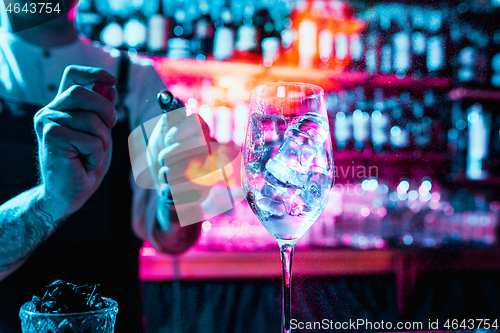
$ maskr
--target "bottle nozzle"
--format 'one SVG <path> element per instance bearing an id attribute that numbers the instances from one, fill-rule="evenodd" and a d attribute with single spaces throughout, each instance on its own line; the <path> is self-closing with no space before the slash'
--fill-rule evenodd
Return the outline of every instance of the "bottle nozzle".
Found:
<path id="1" fill-rule="evenodd" d="M 158 103 L 159 103 L 163 113 L 165 113 L 171 110 L 172 105 L 175 99 L 171 92 L 168 91 L 168 90 L 164 90 L 159 93 L 158 93 L 157 97 Z"/>

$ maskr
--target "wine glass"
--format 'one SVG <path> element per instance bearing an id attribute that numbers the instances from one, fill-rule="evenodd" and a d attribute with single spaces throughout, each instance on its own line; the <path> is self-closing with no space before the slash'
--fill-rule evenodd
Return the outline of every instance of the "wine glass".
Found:
<path id="1" fill-rule="evenodd" d="M 290 292 L 292 263 L 294 248 L 298 240 L 313 224 L 325 208 L 334 180 L 332 149 L 323 88 L 312 84 L 289 82 L 279 82 L 257 86 L 252 91 L 249 116 L 243 149 L 242 168 L 242 187 L 251 208 L 263 225 L 279 243 L 283 272 L 282 317 L 281 332 L 290 332 L 291 307 L 291 296 Z"/>

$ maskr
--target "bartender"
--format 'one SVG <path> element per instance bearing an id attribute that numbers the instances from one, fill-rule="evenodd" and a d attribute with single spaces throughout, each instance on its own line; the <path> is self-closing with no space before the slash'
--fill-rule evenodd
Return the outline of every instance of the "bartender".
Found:
<path id="1" fill-rule="evenodd" d="M 20 0 L 19 7 L 36 8 L 34 12 L 1 9 L 0 68 L 0 204 L 0 296 L 0 332 L 21 332 L 18 314 L 20 306 L 34 295 L 42 295 L 45 286 L 57 279 L 63 279 L 76 284 L 100 284 L 100 294 L 116 299 L 120 305 L 115 331 L 141 332 L 141 302 L 139 297 L 138 254 L 142 240 L 147 240 L 160 252 L 173 254 L 182 253 L 195 243 L 200 234 L 200 223 L 181 227 L 168 188 L 156 191 L 139 187 L 133 180 L 130 171 L 130 156 L 143 156 L 133 142 L 130 146 L 127 140 L 130 131 L 161 114 L 155 95 L 166 88 L 149 61 L 137 58 L 131 59 L 117 51 L 94 44 L 78 35 L 71 14 L 77 0 L 65 0 L 60 3 L 60 12 L 40 12 L 40 3 Z M 178 131 L 171 131 L 167 141 L 161 135 L 151 136 L 148 145 L 156 153 L 150 166 L 151 182 L 156 186 L 170 169 L 160 164 L 158 156 L 166 160 L 185 144 L 181 137 L 206 144 L 207 135 L 190 125 L 196 122 L 193 116 L 184 116 L 174 124 L 166 124 L 166 117 L 161 117 L 157 126 L 176 126 Z M 90 88 L 96 84 L 106 87 L 100 94 Z M 203 200 L 207 193 L 201 192 L 198 199 Z"/>

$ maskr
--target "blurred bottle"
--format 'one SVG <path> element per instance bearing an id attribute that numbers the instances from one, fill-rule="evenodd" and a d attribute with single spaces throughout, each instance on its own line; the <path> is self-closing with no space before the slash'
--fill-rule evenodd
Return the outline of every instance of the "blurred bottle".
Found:
<path id="1" fill-rule="evenodd" d="M 195 24 L 193 37 L 191 41 L 191 48 L 194 58 L 200 61 L 206 60 L 212 53 L 213 47 L 214 37 L 214 33 L 215 29 L 212 23 L 211 17 L 208 12 L 208 3 L 205 1 L 200 1 L 198 10 L 200 15 L 196 21 Z"/>
<path id="2" fill-rule="evenodd" d="M 454 86 L 462 86 L 468 82 L 472 82 L 475 73 L 474 69 L 475 59 L 474 59 L 476 51 L 472 44 L 465 36 L 464 30 L 465 28 L 463 22 L 452 22 L 450 28 L 450 37 L 454 51 L 451 60 L 453 68 L 453 80 Z"/>
<path id="3" fill-rule="evenodd" d="M 101 30 L 104 26 L 106 24 L 102 17 L 98 11 L 96 6 L 95 1 L 92 0 L 82 1 L 83 2 L 79 6 L 76 17 L 76 26 L 78 31 L 79 31 L 92 40 L 99 40 L 100 36 Z"/>
<path id="4" fill-rule="evenodd" d="M 243 23 L 244 14 L 245 8 L 248 4 L 246 0 L 233 0 L 228 2 L 232 15 L 233 19 L 233 23 L 236 27 L 236 28 L 240 27 Z"/>
<path id="5" fill-rule="evenodd" d="M 254 11 L 253 19 L 252 21 L 255 27 L 256 31 L 256 50 L 259 55 L 262 56 L 262 42 L 268 33 L 269 34 L 274 28 L 274 24 L 270 16 L 269 10 L 266 8 L 261 8 L 258 10 Z"/>
<path id="6" fill-rule="evenodd" d="M 334 44 L 335 50 L 335 62 L 338 63 L 347 63 L 349 60 L 348 56 L 349 54 L 349 39 L 346 33 L 342 32 L 338 32 L 335 36 L 335 40 Z"/>
<path id="7" fill-rule="evenodd" d="M 155 14 L 154 14 L 149 18 L 148 25 L 147 48 L 148 52 L 155 55 L 161 55 L 165 54 L 167 50 L 168 34 L 170 27 L 168 20 L 165 16 L 163 4 L 163 0 L 158 0 L 158 8 Z"/>
<path id="8" fill-rule="evenodd" d="M 294 16 L 298 18 L 293 21 L 298 23 L 298 40 L 297 38 L 298 45 L 299 65 L 300 67 L 309 68 L 314 66 L 317 62 L 317 45 L 318 29 L 317 24 L 311 14 L 311 3 L 308 1 L 304 7 L 297 7 Z"/>
<path id="9" fill-rule="evenodd" d="M 488 65 L 487 54 L 485 49 L 487 45 L 487 41 L 485 42 L 481 35 L 467 33 L 472 28 L 469 24 L 462 22 L 460 26 L 461 31 L 460 38 L 455 40 L 454 47 L 457 50 L 455 55 L 452 60 L 455 68 L 453 77 L 456 85 L 463 87 L 472 87 L 470 88 L 484 87 L 488 82 L 488 76 L 482 74 L 487 72 Z"/>
<path id="10" fill-rule="evenodd" d="M 352 141 L 352 113 L 350 112 L 350 108 L 348 104 L 347 93 L 346 91 L 340 91 L 338 95 L 339 109 L 335 116 L 334 129 L 334 135 L 336 146 L 339 150 L 345 150 Z"/>
<path id="11" fill-rule="evenodd" d="M 365 72 L 365 41 L 362 34 L 360 33 L 358 34 L 354 34 L 350 36 L 349 43 L 349 52 L 351 60 L 351 64 L 349 66 L 349 70 L 355 72 Z"/>
<path id="12" fill-rule="evenodd" d="M 451 168 L 452 175 L 459 177 L 460 176 L 465 174 L 465 169 L 467 157 L 467 138 L 468 134 L 467 123 L 467 118 L 465 113 L 462 108 L 462 102 L 459 100 L 452 103 L 450 119 L 451 123 L 448 133 L 448 150 L 450 151 L 452 159 Z"/>
<path id="13" fill-rule="evenodd" d="M 145 17 L 143 13 L 139 10 L 131 15 L 129 20 L 127 20 L 123 27 L 123 31 L 124 43 L 125 47 L 129 49 L 134 49 L 139 52 L 145 51 L 146 47 L 147 37 L 147 22 Z"/>
<path id="14" fill-rule="evenodd" d="M 390 118 L 387 114 L 387 110 L 385 108 L 383 92 L 383 88 L 375 88 L 373 96 L 373 110 L 371 116 L 371 139 L 373 144 L 373 148 L 375 152 L 380 152 L 389 148 L 389 132 Z"/>
<path id="15" fill-rule="evenodd" d="M 490 64 L 491 71 L 490 72 L 490 87 L 496 89 L 500 87 L 500 30 L 495 30 L 492 35 L 492 44 L 490 48 L 490 53 L 491 57 Z"/>
<path id="16" fill-rule="evenodd" d="M 254 10 L 254 6 L 250 4 L 247 4 L 244 9 L 243 18 L 243 24 L 238 27 L 237 34 L 234 57 L 233 56 L 234 60 L 241 60 L 250 62 L 254 63 L 259 62 L 261 58 L 259 53 L 259 49 L 257 41 L 257 31 L 256 27 L 253 22 Z"/>
<path id="17" fill-rule="evenodd" d="M 334 66 L 330 65 L 330 67 L 334 67 L 347 68 L 351 62 L 349 54 L 349 39 L 351 32 L 346 26 L 344 29 L 343 25 L 350 20 L 350 12 L 345 13 L 347 11 L 345 3 L 342 3 L 330 6 L 330 12 L 323 19 L 328 21 L 330 25 L 330 30 L 334 31 L 334 48 L 335 52 Z"/>
<path id="18" fill-rule="evenodd" d="M 391 113 L 390 138 L 390 142 L 392 150 L 406 150 L 410 145 L 410 138 L 407 127 L 407 119 L 405 119 L 403 112 L 403 107 L 401 103 L 392 108 Z M 400 99 L 407 99 L 406 94 L 402 93 Z"/>
<path id="19" fill-rule="evenodd" d="M 364 88 L 362 87 L 356 87 L 355 92 L 356 100 L 355 109 L 352 114 L 353 134 L 354 144 L 354 148 L 359 151 L 369 149 L 370 133 L 370 116 L 367 111 L 367 106 Z"/>
<path id="20" fill-rule="evenodd" d="M 424 104 L 418 100 L 414 100 L 412 104 L 412 113 L 415 120 L 415 126 L 414 130 L 412 134 L 415 147 L 418 151 L 422 151 L 429 150 L 432 140 L 432 120 L 429 116 L 425 114 Z"/>
<path id="21" fill-rule="evenodd" d="M 419 79 L 424 76 L 426 76 L 426 62 L 427 40 L 427 36 L 425 14 L 423 8 L 420 6 L 413 6 L 411 13 L 412 21 L 412 25 L 413 31 L 410 36 L 411 40 L 412 62 L 412 77 L 415 79 Z"/>
<path id="22" fill-rule="evenodd" d="M 409 90 L 401 93 L 400 98 L 400 104 L 402 111 L 402 117 L 404 120 L 405 127 L 408 138 L 408 144 L 407 148 L 412 151 L 414 151 L 416 147 L 415 136 L 416 129 L 416 125 L 418 121 L 414 113 L 415 109 L 412 107 L 414 106 L 413 102 L 417 100 L 416 96 L 416 92 Z"/>
<path id="23" fill-rule="evenodd" d="M 289 15 L 285 15 L 282 24 L 283 29 L 280 34 L 281 40 L 281 49 L 280 62 L 286 65 L 293 66 L 298 66 L 299 61 L 298 46 L 298 29 L 301 16 L 300 12 L 305 9 L 306 2 L 303 0 L 299 0 L 295 3 L 287 2 L 287 5 L 290 11 Z"/>
<path id="24" fill-rule="evenodd" d="M 379 53 L 380 55 L 380 72 L 383 74 L 388 74 L 393 72 L 393 59 L 394 55 L 393 44 L 393 36 L 397 31 L 396 23 L 393 21 L 391 16 L 392 12 L 390 6 L 392 5 L 384 5 L 385 9 L 381 10 L 379 14 L 380 19 L 381 35 L 381 40 L 379 45 L 380 49 Z"/>
<path id="25" fill-rule="evenodd" d="M 407 12 L 401 5 L 395 8 L 398 13 L 394 20 L 394 25 L 391 21 L 391 26 L 390 33 L 392 34 L 393 50 L 393 72 L 400 78 L 404 78 L 410 70 L 411 66 L 411 58 L 410 27 Z"/>
<path id="26" fill-rule="evenodd" d="M 482 105 L 478 103 L 474 103 L 467 111 L 468 127 L 469 129 L 468 134 L 467 159 L 466 176 L 470 179 L 476 180 L 479 179 L 484 179 L 488 177 L 488 173 L 484 167 L 484 163 L 488 156 L 489 150 L 488 148 L 491 123 L 491 114 L 486 110 L 484 110 Z"/>
<path id="27" fill-rule="evenodd" d="M 286 52 L 287 51 L 291 49 L 293 43 L 294 43 L 297 38 L 297 32 L 294 28 L 293 25 L 293 21 L 290 16 L 286 16 L 283 20 L 283 29 L 280 34 L 282 50 Z"/>
<path id="28" fill-rule="evenodd" d="M 215 117 L 215 139 L 220 143 L 227 143 L 233 141 L 233 125 L 234 123 L 232 119 L 233 116 L 231 110 L 226 107 L 222 106 L 217 109 L 217 113 Z"/>
<path id="29" fill-rule="evenodd" d="M 124 38 L 123 33 L 124 33 L 122 25 L 118 22 L 114 16 L 109 16 L 106 20 L 107 24 L 102 30 L 100 34 L 100 41 L 104 44 L 116 48 L 121 48 L 124 42 Z"/>
<path id="30" fill-rule="evenodd" d="M 313 17 L 316 18 L 316 22 L 318 26 L 318 53 L 320 61 L 320 67 L 325 68 L 327 67 L 329 62 L 332 58 L 334 53 L 335 36 L 334 35 L 336 20 L 328 19 L 332 17 L 329 14 L 328 9 L 325 2 L 319 1 L 314 1 L 312 7 L 313 13 Z"/>
<path id="31" fill-rule="evenodd" d="M 235 38 L 235 28 L 233 22 L 232 15 L 230 10 L 227 6 L 221 9 L 220 18 L 214 22 L 215 31 L 214 40 L 213 55 L 216 60 L 226 60 L 230 58 L 233 54 L 234 50 Z"/>
<path id="32" fill-rule="evenodd" d="M 427 51 L 426 66 L 429 76 L 436 77 L 442 77 L 449 76 L 449 66 L 446 60 L 446 48 L 448 41 L 449 32 L 444 21 L 444 16 L 447 14 L 443 8 L 438 10 L 431 10 L 428 20 L 428 31 L 430 32 L 427 43 Z"/>
<path id="33" fill-rule="evenodd" d="M 375 74 L 379 72 L 380 68 L 380 49 L 381 37 L 380 32 L 381 30 L 380 25 L 380 21 L 377 15 L 374 21 L 371 22 L 368 28 L 366 39 L 366 44 L 365 63 L 366 71 L 370 74 Z"/>
<path id="34" fill-rule="evenodd" d="M 168 57 L 172 59 L 184 59 L 191 58 L 191 47 L 192 29 L 188 28 L 192 24 L 190 21 L 191 18 L 188 14 L 184 8 L 177 8 L 174 12 L 173 21 L 172 28 L 168 42 Z"/>
<path id="35" fill-rule="evenodd" d="M 271 15 L 270 11 L 266 8 L 258 10 L 254 17 L 255 17 L 255 24 L 257 28 L 256 40 L 258 49 L 260 49 L 263 64 L 267 67 L 271 66 L 275 62 L 279 55 L 280 51 L 280 35 L 276 28 L 275 22 Z"/>
<path id="36" fill-rule="evenodd" d="M 424 92 L 423 100 L 424 104 L 424 111 L 425 115 L 423 121 L 430 124 L 431 128 L 431 143 L 428 147 L 435 151 L 441 152 L 447 150 L 447 134 L 452 126 L 450 121 L 451 117 L 451 104 L 440 102 L 446 98 L 438 90 L 428 89 Z M 431 118 L 429 120 L 425 117 Z"/>

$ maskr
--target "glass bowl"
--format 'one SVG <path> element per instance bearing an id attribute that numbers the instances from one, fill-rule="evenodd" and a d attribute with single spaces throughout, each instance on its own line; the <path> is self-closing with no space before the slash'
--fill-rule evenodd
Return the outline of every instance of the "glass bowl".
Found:
<path id="1" fill-rule="evenodd" d="M 118 309 L 118 303 L 113 299 L 102 297 L 108 306 L 99 310 L 84 312 L 51 314 L 53 313 L 40 313 L 35 311 L 35 305 L 30 301 L 21 306 L 19 314 L 21 320 L 23 333 L 102 333 L 113 333 Z"/>

